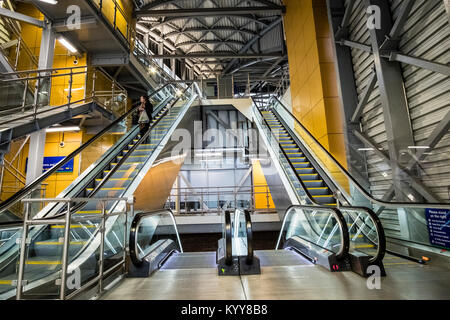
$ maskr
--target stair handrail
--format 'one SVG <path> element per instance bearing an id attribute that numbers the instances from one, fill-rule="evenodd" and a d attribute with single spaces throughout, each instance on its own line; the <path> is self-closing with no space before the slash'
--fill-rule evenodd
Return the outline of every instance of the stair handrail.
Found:
<path id="1" fill-rule="evenodd" d="M 339 209 L 335 208 L 325 207 L 312 206 L 300 205 L 291 205 L 286 211 L 284 216 L 282 225 L 275 250 L 280 250 L 282 235 L 287 223 L 287 220 L 291 214 L 295 209 L 306 210 L 321 210 L 329 212 L 334 217 L 338 224 L 341 232 L 341 244 L 340 249 L 338 253 L 336 253 L 336 258 L 339 259 L 344 258 L 349 254 L 350 244 L 348 228 L 344 217 L 342 213 Z M 312 242 L 306 239 L 308 242 Z"/>
<path id="2" fill-rule="evenodd" d="M 278 98 L 274 97 L 277 101 L 302 129 L 307 133 L 308 137 L 312 139 L 316 144 L 332 161 L 344 174 L 344 175 L 354 183 L 357 189 L 362 193 L 364 197 L 372 203 L 383 207 L 400 208 L 406 207 L 415 208 L 425 209 L 430 207 L 438 209 L 450 209 L 450 204 L 434 203 L 422 203 L 400 202 L 389 202 L 381 200 L 376 199 L 366 191 L 352 175 L 339 162 L 310 132 L 286 107 Z"/>
<path id="3" fill-rule="evenodd" d="M 253 228 L 250 211 L 246 209 L 244 211 L 246 227 L 247 245 L 247 256 L 246 260 L 247 264 L 252 264 L 254 259 L 253 235 Z"/>
<path id="4" fill-rule="evenodd" d="M 225 245 L 225 264 L 227 265 L 231 265 L 233 260 L 232 245 L 232 229 L 231 216 L 231 212 L 228 210 L 224 212 L 224 219 L 225 217 L 223 228 L 224 237 Z"/>
<path id="5" fill-rule="evenodd" d="M 173 211 L 170 209 L 166 209 L 164 210 L 159 210 L 148 212 L 137 213 L 134 217 L 130 227 L 129 246 L 129 253 L 131 260 L 134 265 L 138 267 L 142 265 L 143 260 L 139 258 L 138 239 L 138 230 L 140 225 L 143 220 L 149 217 L 158 215 L 165 214 L 169 215 L 173 223 L 176 235 L 179 248 L 181 253 L 183 252 L 183 249 L 175 217 Z"/>

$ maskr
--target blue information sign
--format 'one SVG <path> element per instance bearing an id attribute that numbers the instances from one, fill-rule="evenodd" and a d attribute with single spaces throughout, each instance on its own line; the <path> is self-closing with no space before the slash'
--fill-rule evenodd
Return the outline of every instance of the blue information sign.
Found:
<path id="1" fill-rule="evenodd" d="M 47 171 L 53 167 L 65 158 L 66 157 L 62 157 L 58 156 L 56 157 L 44 157 L 43 170 L 43 172 Z M 60 168 L 57 172 L 60 173 L 69 173 L 73 172 L 74 168 L 74 159 L 71 159 L 70 161 Z"/>
<path id="2" fill-rule="evenodd" d="M 58 156 L 54 157 L 44 157 L 43 166 L 43 172 L 45 172 L 53 167 L 65 158 L 64 156 Z M 72 173 L 74 170 L 74 159 L 72 159 L 62 167 L 56 171 L 58 172 L 56 173 Z M 26 160 L 26 164 L 25 169 L 27 169 L 28 165 L 28 157 Z"/>
<path id="3" fill-rule="evenodd" d="M 427 222 L 430 239 L 430 243 L 433 245 L 441 248 L 450 249 L 450 210 L 444 209 L 426 209 L 425 213 L 426 215 Z"/>

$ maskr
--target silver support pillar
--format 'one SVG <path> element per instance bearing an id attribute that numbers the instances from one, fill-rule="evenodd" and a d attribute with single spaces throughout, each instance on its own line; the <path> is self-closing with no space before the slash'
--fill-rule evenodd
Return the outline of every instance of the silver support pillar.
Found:
<path id="1" fill-rule="evenodd" d="M 45 145 L 46 137 L 46 130 L 41 130 L 36 132 L 35 132 L 30 135 L 30 142 L 29 147 L 27 168 L 26 179 L 26 184 L 28 185 L 38 178 L 42 174 L 43 170 L 43 162 Z"/>
<path id="2" fill-rule="evenodd" d="M 406 96 L 406 92 L 402 74 L 401 64 L 399 62 L 391 61 L 383 57 L 387 52 L 398 50 L 397 43 L 380 48 L 386 41 L 389 37 L 390 33 L 394 26 L 390 5 L 388 1 L 382 0 L 365 0 L 364 4 L 366 8 L 370 6 L 376 6 L 380 8 L 381 29 L 374 28 L 369 30 L 372 44 L 374 63 L 377 75 L 381 101 L 383 108 L 384 119 L 386 130 L 393 184 L 396 197 L 396 201 L 406 202 L 411 201 L 423 201 L 423 198 L 409 186 L 410 179 L 399 166 L 406 167 L 410 160 L 410 156 L 407 147 L 415 145 L 409 111 L 408 101 Z M 414 239 L 420 239 L 426 236 L 428 233 L 426 225 L 422 225 L 409 213 L 405 210 L 397 210 L 402 235 Z"/>
<path id="3" fill-rule="evenodd" d="M 409 108 L 402 76 L 401 65 L 397 62 L 389 61 L 382 57 L 380 47 L 384 42 L 389 34 L 393 26 L 392 16 L 388 2 L 381 0 L 365 0 L 365 6 L 368 7 L 372 5 L 377 6 L 381 9 L 381 29 L 369 29 L 372 44 L 374 59 L 384 116 L 387 136 L 387 140 L 392 169 L 394 186 L 396 191 L 397 201 L 410 201 L 404 197 L 403 190 L 407 187 L 405 183 L 406 178 L 398 168 L 398 165 L 406 165 L 409 161 L 408 146 L 415 146 L 409 112 Z"/>
<path id="4" fill-rule="evenodd" d="M 26 181 L 27 186 L 42 174 L 45 144 L 46 138 L 46 130 L 41 130 L 30 134 L 30 143 L 27 168 Z M 42 32 L 38 69 L 49 69 L 53 67 L 54 54 L 55 48 L 56 34 L 52 29 L 50 24 L 46 24 L 46 25 Z M 49 98 L 50 96 L 50 90 L 51 86 L 50 79 L 47 80 L 40 80 L 39 88 L 47 90 Z"/>

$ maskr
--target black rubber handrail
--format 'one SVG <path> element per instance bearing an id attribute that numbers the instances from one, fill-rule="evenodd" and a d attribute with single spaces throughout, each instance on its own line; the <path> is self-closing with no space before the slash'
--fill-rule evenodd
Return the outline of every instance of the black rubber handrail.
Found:
<path id="1" fill-rule="evenodd" d="M 31 192 L 44 181 L 84 150 L 91 145 L 98 139 L 105 135 L 109 130 L 129 116 L 138 109 L 140 104 L 138 104 L 130 109 L 130 110 L 114 121 L 82 145 L 67 156 L 57 164 L 44 173 L 27 186 L 23 188 L 7 199 L 0 204 L 0 213 L 10 207 L 14 203 L 20 200 L 24 197 Z M 158 93 L 165 88 L 169 84 L 166 84 L 151 94 L 150 97 Z M 16 223 L 15 221 L 10 224 Z"/>
<path id="2" fill-rule="evenodd" d="M 360 192 L 371 202 L 378 205 L 388 207 L 397 207 L 424 208 L 429 208 L 431 204 L 432 208 L 446 209 L 450 209 L 450 204 L 436 203 L 422 203 L 400 202 L 389 202 L 373 198 L 359 183 L 339 162 L 309 131 L 286 107 L 279 99 L 275 97 L 275 99 L 279 104 L 290 116 L 306 133 L 315 143 L 332 161 L 343 173 L 346 177 L 352 181 Z"/>
<path id="3" fill-rule="evenodd" d="M 283 221 L 279 237 L 277 243 L 276 250 L 278 250 L 280 246 L 283 233 L 286 227 L 286 223 L 288 218 L 293 211 L 294 213 L 294 209 L 313 210 L 318 211 L 316 210 L 328 211 L 336 220 L 339 226 L 341 233 L 341 244 L 339 252 L 336 253 L 336 257 L 338 260 L 346 258 L 348 255 L 350 246 L 349 233 L 346 221 L 342 213 L 339 209 L 335 208 L 327 207 L 309 206 L 301 205 L 291 205 L 286 211 Z M 325 248 L 324 249 L 329 251 L 329 249 Z"/>
<path id="4" fill-rule="evenodd" d="M 252 224 L 250 211 L 248 210 L 244 210 L 245 219 L 246 225 L 247 247 L 247 256 L 246 263 L 250 265 L 253 263 L 254 258 L 253 237 L 253 229 Z"/>
<path id="5" fill-rule="evenodd" d="M 364 207 L 340 207 L 341 212 L 344 211 L 352 211 L 358 213 L 361 211 L 365 212 L 373 223 L 375 227 L 378 239 L 377 250 L 376 254 L 369 259 L 369 264 L 374 264 L 381 263 L 385 256 L 386 252 L 386 238 L 384 228 L 382 225 L 381 221 L 374 211 L 368 208 Z M 368 235 L 364 234 L 367 239 L 371 241 Z M 367 224 L 362 219 L 360 223 Z M 354 218 L 353 220 L 356 224 L 357 221 Z"/>
<path id="6" fill-rule="evenodd" d="M 225 217 L 225 221 L 223 227 L 224 228 L 225 244 L 226 248 L 225 249 L 225 264 L 228 265 L 232 265 L 233 260 L 232 245 L 232 230 L 231 215 L 230 211 L 225 211 L 224 215 Z"/>
<path id="7" fill-rule="evenodd" d="M 172 209 L 167 209 L 165 210 L 161 210 L 149 212 L 145 212 L 136 214 L 132 222 L 130 227 L 129 250 L 130 258 L 133 264 L 137 267 L 142 266 L 144 257 L 139 259 L 138 238 L 138 232 L 142 221 L 149 217 L 158 215 L 167 214 L 171 217 L 173 224 L 174 222 L 174 227 L 177 238 L 179 249 L 181 253 L 183 250 L 175 218 Z"/>

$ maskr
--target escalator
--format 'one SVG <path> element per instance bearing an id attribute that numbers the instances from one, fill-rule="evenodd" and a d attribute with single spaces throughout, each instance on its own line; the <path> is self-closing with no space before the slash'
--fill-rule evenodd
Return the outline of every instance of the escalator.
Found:
<path id="1" fill-rule="evenodd" d="M 0 204 L 0 214 L 15 215 L 16 221 L 4 223 L 0 226 L 3 238 L 0 244 L 0 298 L 7 299 L 17 295 L 21 298 L 43 298 L 66 297 L 66 292 L 61 293 L 61 274 L 69 273 L 76 269 L 80 272 L 80 280 L 82 284 L 87 284 L 98 277 L 99 272 L 122 263 L 126 244 L 125 240 L 127 220 L 132 204 L 129 199 L 158 156 L 196 97 L 189 86 L 180 95 L 178 87 L 167 85 L 157 91 L 151 96 L 159 103 L 155 109 L 154 119 L 149 130 L 144 136 L 140 136 L 138 126 L 132 124 L 132 118 L 138 107 L 134 107 L 101 131 L 30 185 Z M 38 190 L 41 185 L 55 180 L 58 170 L 70 161 L 82 158 L 91 165 L 83 167 L 79 176 L 54 199 L 46 198 Z M 16 291 L 17 279 L 21 280 L 20 292 Z M 65 246 L 65 239 L 70 239 Z M 28 235 L 24 242 L 24 234 Z"/>
<path id="2" fill-rule="evenodd" d="M 317 206 L 319 211 L 323 208 L 337 208 L 345 219 L 349 235 L 349 258 L 352 270 L 367 277 L 367 269 L 373 265 L 378 266 L 384 275 L 383 259 L 386 257 L 390 263 L 401 264 L 415 263 L 420 266 L 427 263 L 428 255 L 439 256 L 443 252 L 431 243 L 428 235 L 427 212 L 447 212 L 450 208 L 447 203 L 396 202 L 377 197 L 376 190 L 371 189 L 365 175 L 369 175 L 364 170 L 350 173 L 277 98 L 273 98 L 268 105 L 258 107 L 254 104 L 253 115 L 260 134 L 281 177 L 282 182 L 293 204 Z M 404 229 L 392 231 L 391 221 L 393 214 L 404 220 Z M 408 179 L 408 169 L 399 165 L 399 170 L 405 174 L 401 179 L 404 184 L 414 183 L 414 177 Z M 317 229 L 311 224 L 312 216 L 301 220 L 305 228 L 313 230 Z M 408 190 L 397 190 L 398 194 L 404 192 L 408 196 Z M 347 145 L 347 149 L 354 149 L 354 145 Z M 352 166 L 358 165 L 352 162 Z"/>
<path id="3" fill-rule="evenodd" d="M 315 204 L 333 207 L 337 207 L 337 202 L 330 188 L 307 156 L 305 151 L 300 144 L 295 141 L 289 131 L 277 117 L 272 110 L 262 111 L 262 113 L 265 123 L 275 135 L 278 139 L 280 150 L 286 158 L 296 176 L 299 183 L 296 187 L 296 191 L 300 192 L 304 190 L 309 193 Z"/>
<path id="4" fill-rule="evenodd" d="M 271 153 L 272 159 L 279 164 L 280 172 L 286 179 L 286 188 L 291 190 L 291 199 L 292 203 L 301 205 L 289 208 L 284 217 L 283 227 L 277 248 L 294 248 L 331 271 L 339 271 L 352 270 L 363 276 L 367 276 L 369 266 L 378 265 L 384 274 L 382 261 L 385 254 L 386 244 L 383 226 L 379 219 L 371 209 L 361 206 L 356 207 L 343 196 L 343 187 L 339 188 L 337 181 L 345 184 L 341 177 L 332 176 L 324 169 L 323 162 L 330 163 L 317 157 L 316 148 L 311 144 L 307 145 L 295 131 L 296 125 L 294 121 L 288 123 L 288 117 L 282 117 L 279 112 L 280 108 L 261 109 L 254 106 L 254 113 L 257 126 Z M 339 239 L 345 239 L 345 242 L 335 242 Z M 320 257 L 322 252 L 327 252 L 325 256 Z"/>

